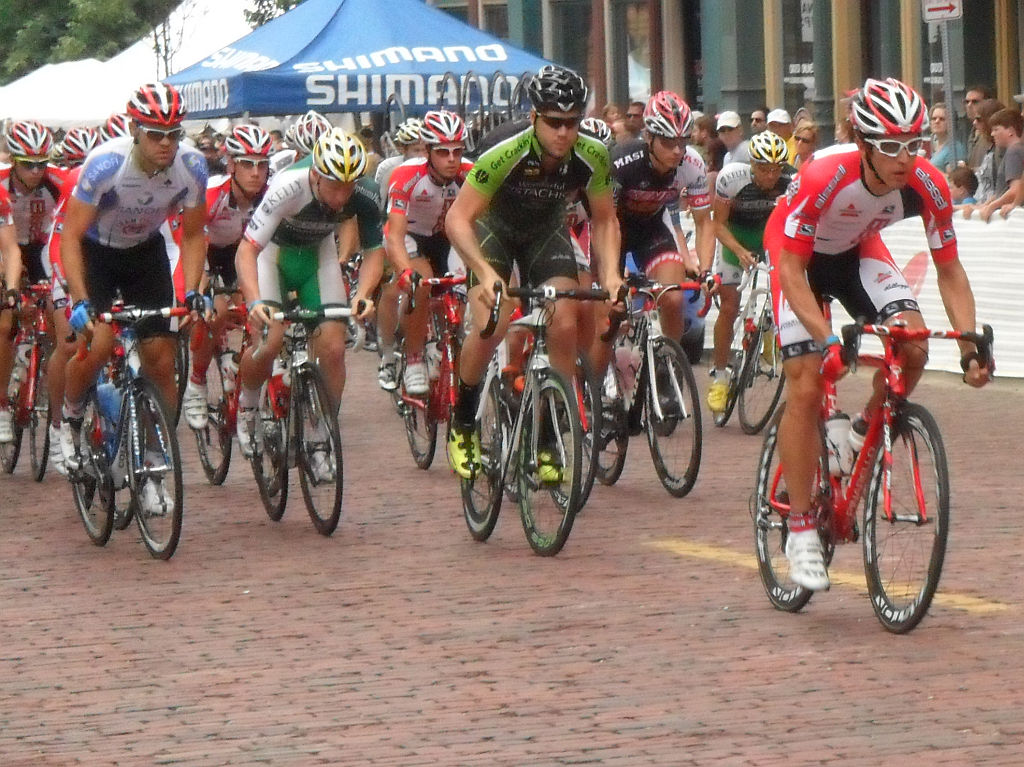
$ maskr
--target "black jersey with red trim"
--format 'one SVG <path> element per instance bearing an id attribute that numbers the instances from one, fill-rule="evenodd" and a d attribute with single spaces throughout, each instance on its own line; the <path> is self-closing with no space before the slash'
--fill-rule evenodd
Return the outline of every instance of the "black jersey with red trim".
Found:
<path id="1" fill-rule="evenodd" d="M 665 207 L 678 201 L 694 209 L 703 209 L 709 207 L 710 201 L 706 164 L 693 146 L 688 146 L 679 167 L 662 174 L 653 167 L 647 143 L 641 139 L 635 139 L 616 146 L 612 154 L 612 174 L 617 212 L 624 223 L 641 223 L 659 216 Z"/>

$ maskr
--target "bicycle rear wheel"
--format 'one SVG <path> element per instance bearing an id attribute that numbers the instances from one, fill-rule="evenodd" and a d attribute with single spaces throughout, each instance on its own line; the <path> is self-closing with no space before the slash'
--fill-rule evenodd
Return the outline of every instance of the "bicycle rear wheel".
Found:
<path id="1" fill-rule="evenodd" d="M 432 464 L 436 449 L 437 433 L 437 422 L 433 415 L 430 399 L 433 395 L 429 394 L 427 401 L 414 403 L 404 402 L 404 410 L 403 417 L 406 435 L 412 456 L 417 467 L 426 471 Z"/>
<path id="2" fill-rule="evenodd" d="M 224 391 L 223 384 L 224 378 L 218 351 L 213 357 L 207 371 L 207 393 L 208 417 L 206 426 L 202 429 L 192 430 L 195 437 L 200 461 L 207 479 L 211 485 L 221 485 L 224 481 L 230 465 L 232 449 L 233 429 L 229 428 L 229 412 L 228 400 L 232 395 Z"/>
<path id="3" fill-rule="evenodd" d="M 176 400 L 173 413 L 175 426 L 179 423 L 184 394 L 188 381 L 190 365 L 190 350 L 191 326 L 177 332 L 175 337 L 176 341 L 175 363 L 174 372 L 176 387 Z"/>
<path id="4" fill-rule="evenodd" d="M 614 362 L 609 365 L 601 390 L 602 414 L 599 433 L 595 448 L 595 477 L 604 485 L 613 485 L 619 480 L 624 467 L 628 445 L 629 434 L 627 424 L 627 413 L 623 399 L 625 388 L 622 376 Z"/>
<path id="5" fill-rule="evenodd" d="M 602 408 L 599 382 L 595 378 L 589 362 L 581 356 L 577 362 L 575 389 L 581 415 L 581 433 L 582 437 L 581 448 L 581 489 L 579 510 L 582 510 L 588 500 L 595 481 L 597 466 L 595 447 L 601 433 Z"/>
<path id="6" fill-rule="evenodd" d="M 766 432 L 758 464 L 757 479 L 750 510 L 754 526 L 755 546 L 760 576 L 769 600 L 778 609 L 789 612 L 796 612 L 803 608 L 812 597 L 813 592 L 795 583 L 789 576 L 789 562 L 784 552 L 788 535 L 787 519 L 789 508 L 789 496 L 781 470 L 778 453 L 778 431 L 783 411 L 781 407 Z"/>
<path id="7" fill-rule="evenodd" d="M 87 399 L 79 442 L 80 468 L 69 471 L 68 479 L 71 484 L 74 503 L 89 538 L 95 545 L 102 546 L 108 542 L 113 530 L 115 511 L 115 497 L 112 480 L 108 468 L 108 462 L 94 394 Z"/>
<path id="8" fill-rule="evenodd" d="M 299 471 L 300 486 L 308 513 L 319 534 L 330 536 L 336 529 L 341 516 L 343 491 L 343 456 L 337 416 L 328 396 L 325 383 L 318 367 L 311 362 L 301 373 L 299 385 L 293 403 L 296 426 L 296 464 Z"/>
<path id="9" fill-rule="evenodd" d="M 154 558 L 165 560 L 173 556 L 180 539 L 183 514 L 183 489 L 179 447 L 173 422 L 163 405 L 155 386 L 146 379 L 139 378 L 133 381 L 131 395 L 135 404 L 136 423 L 131 424 L 135 431 L 130 453 L 130 465 L 133 479 L 131 485 L 136 519 L 144 544 Z"/>
<path id="10" fill-rule="evenodd" d="M 758 434 L 770 420 L 781 398 L 785 380 L 777 334 L 767 308 L 759 320 L 759 325 L 748 335 L 744 342 L 745 349 L 743 364 L 739 374 L 738 391 L 738 405 L 740 424 L 745 434 Z"/>
<path id="11" fill-rule="evenodd" d="M 28 429 L 31 466 L 33 479 L 38 482 L 42 481 L 46 472 L 50 442 L 49 427 L 51 414 L 46 375 L 46 355 L 42 346 L 37 345 L 33 353 L 38 355 L 34 387 L 35 395 L 29 415 Z"/>
<path id="12" fill-rule="evenodd" d="M 23 426 L 18 423 L 17 414 L 17 409 L 21 394 L 20 390 L 10 397 L 13 421 L 13 440 L 9 442 L 0 442 L 0 465 L 5 473 L 10 474 L 14 472 L 19 458 L 23 435 Z M 23 381 L 22 386 L 26 385 Z"/>
<path id="13" fill-rule="evenodd" d="M 580 502 L 582 482 L 582 434 L 576 396 L 570 384 L 557 371 L 550 369 L 534 380 L 534 391 L 523 395 L 530 398 L 526 403 L 517 452 L 518 503 L 521 519 L 528 542 L 536 553 L 545 556 L 553 556 L 562 549 L 571 531 Z"/>
<path id="14" fill-rule="evenodd" d="M 464 517 L 471 536 L 478 541 L 487 540 L 492 533 L 497 522 L 502 502 L 502 473 L 511 426 L 503 416 L 504 409 L 500 400 L 499 384 L 496 378 L 491 378 L 483 394 L 481 419 L 477 425 L 481 448 L 481 469 L 473 480 L 461 480 L 461 489 Z"/>
<path id="15" fill-rule="evenodd" d="M 939 582 L 946 548 L 950 513 L 949 502 L 950 494 L 947 459 L 939 428 L 931 414 L 919 404 L 903 403 L 896 414 L 892 444 L 892 465 L 889 477 L 891 514 L 887 512 L 884 494 L 886 473 L 881 456 L 874 466 L 864 519 L 864 558 L 868 589 L 876 616 L 886 629 L 895 633 L 904 633 L 914 628 L 926 614 Z"/>
<path id="16" fill-rule="evenodd" d="M 288 493 L 288 446 L 287 433 L 289 418 L 276 419 L 267 386 L 265 383 L 260 392 L 260 401 L 256 416 L 254 448 L 250 461 L 262 503 L 269 518 L 274 521 L 280 521 L 285 511 Z"/>
<path id="17" fill-rule="evenodd" d="M 691 366 L 680 346 L 671 339 L 661 338 L 654 341 L 654 370 L 646 370 L 646 432 L 655 470 L 665 489 L 674 497 L 683 497 L 692 489 L 699 473 L 702 450 L 702 425 L 699 398 Z M 655 397 L 660 405 L 662 416 L 655 415 Z"/>

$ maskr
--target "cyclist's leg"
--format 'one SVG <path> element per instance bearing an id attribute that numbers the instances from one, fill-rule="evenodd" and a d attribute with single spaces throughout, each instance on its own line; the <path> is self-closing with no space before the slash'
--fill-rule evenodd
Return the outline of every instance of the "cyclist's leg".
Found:
<path id="1" fill-rule="evenodd" d="M 304 309 L 317 310 L 323 308 L 347 306 L 347 297 L 341 273 L 337 266 L 337 256 L 334 240 L 332 235 L 321 242 L 318 253 L 318 267 L 316 273 L 298 289 L 299 303 Z M 312 347 L 325 381 L 329 396 L 336 413 L 340 403 L 346 381 L 345 350 L 346 328 L 341 321 L 324 321 L 318 327 L 313 338 Z"/>
<path id="2" fill-rule="evenodd" d="M 735 321 L 739 314 L 740 304 L 740 296 L 738 288 L 743 272 L 735 256 L 723 250 L 719 260 L 717 273 L 721 281 L 719 291 L 720 306 L 714 330 L 713 371 L 723 371 L 729 361 L 729 352 L 733 339 Z"/>
<path id="3" fill-rule="evenodd" d="M 685 306 L 687 297 L 683 290 L 673 290 L 665 292 L 659 299 L 659 313 L 662 329 L 666 336 L 678 342 L 682 339 L 685 329 Z M 676 252 L 661 252 L 645 266 L 645 271 L 651 279 L 664 284 L 682 283 L 688 278 L 682 257 Z"/>
<path id="4" fill-rule="evenodd" d="M 559 290 L 579 288 L 576 254 L 570 238 L 568 226 L 562 221 L 561 225 L 531 245 L 519 262 L 523 283 L 530 286 L 550 285 Z M 581 310 L 580 302 L 569 299 L 556 301 L 547 326 L 548 350 L 552 366 L 568 380 L 573 380 L 575 374 Z"/>
<path id="5" fill-rule="evenodd" d="M 258 339 L 240 355 L 238 378 L 241 386 L 239 406 L 243 408 L 254 408 L 258 405 L 259 389 L 270 376 L 274 362 L 283 344 L 284 324 L 275 322 L 268 328 L 249 327 L 253 337 Z M 260 300 L 280 309 L 285 293 L 284 279 L 279 266 L 280 260 L 288 256 L 288 252 L 271 243 L 262 250 L 257 258 L 257 277 Z"/>

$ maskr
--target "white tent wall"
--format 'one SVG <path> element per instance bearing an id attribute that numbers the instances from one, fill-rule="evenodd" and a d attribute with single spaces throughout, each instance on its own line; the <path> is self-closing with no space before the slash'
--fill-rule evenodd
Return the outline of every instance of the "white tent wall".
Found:
<path id="1" fill-rule="evenodd" d="M 167 51 L 158 56 L 155 34 L 151 33 L 106 62 L 90 59 L 46 65 L 0 89 L 0 119 L 35 119 L 53 128 L 100 124 L 114 111 L 122 111 L 131 92 L 142 83 L 163 79 L 169 74 L 189 66 L 252 31 L 245 20 L 244 11 L 252 9 L 251 0 L 184 0 L 170 15 L 160 30 L 160 49 Z"/>

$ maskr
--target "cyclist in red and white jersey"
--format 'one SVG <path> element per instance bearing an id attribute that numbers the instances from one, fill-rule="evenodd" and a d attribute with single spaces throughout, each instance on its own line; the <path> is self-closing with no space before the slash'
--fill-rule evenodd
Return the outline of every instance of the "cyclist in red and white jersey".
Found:
<path id="1" fill-rule="evenodd" d="M 829 580 L 811 506 L 811 492 L 820 449 L 820 409 L 825 377 L 836 379 L 845 373 L 840 345 L 818 302 L 825 294 L 838 300 L 850 315 L 874 324 L 902 319 L 912 328 L 925 325 L 910 287 L 882 241 L 879 231 L 904 218 L 921 215 L 936 270 L 940 295 L 953 328 L 963 331 L 975 330 L 975 305 L 970 283 L 960 261 L 952 221 L 953 208 L 944 174 L 916 153 L 927 139 L 928 111 L 918 92 L 892 78 L 885 80 L 868 79 L 852 100 L 851 113 L 856 143 L 822 151 L 800 171 L 766 226 L 764 242 L 778 279 L 773 280 L 773 297 L 788 387 L 787 403 L 779 430 L 779 451 L 791 503 L 786 550 L 792 580 L 811 590 L 828 588 Z M 966 383 L 979 388 L 988 381 L 989 371 L 980 367 L 973 344 L 960 343 Z M 908 389 L 918 382 L 927 359 L 927 345 L 906 344 Z M 870 416 L 882 401 L 885 380 L 876 375 L 874 391 L 863 415 Z"/>
<path id="2" fill-rule="evenodd" d="M 286 138 L 289 148 L 275 153 L 270 157 L 270 170 L 271 176 L 287 168 L 311 154 L 313 147 L 320 136 L 331 130 L 332 126 L 327 118 L 314 110 L 309 110 L 299 118 L 286 132 Z"/>
<path id="3" fill-rule="evenodd" d="M 206 193 L 207 270 L 211 279 L 226 288 L 237 288 L 235 261 L 236 252 L 246 227 L 267 188 L 272 139 L 269 133 L 258 126 L 239 125 L 224 140 L 228 174 L 210 177 Z M 213 300 L 214 316 L 210 324 L 198 323 L 193 327 L 191 336 L 192 370 L 183 398 L 182 411 L 189 426 L 194 429 L 204 429 L 208 416 L 206 379 L 216 340 L 225 332 L 228 315 L 228 295 L 217 295 Z"/>
<path id="4" fill-rule="evenodd" d="M 425 113 L 419 134 L 427 149 L 427 157 L 407 160 L 391 173 L 387 207 L 388 216 L 385 240 L 388 256 L 394 271 L 401 276 L 398 283 L 404 283 L 413 270 L 423 277 L 441 276 L 447 272 L 451 246 L 444 229 L 445 216 L 473 164 L 462 157 L 465 148 L 466 128 L 461 118 L 453 112 L 438 110 Z M 429 378 L 423 355 L 427 329 L 429 288 L 423 286 L 416 293 L 413 310 L 404 320 L 406 364 L 404 382 L 407 393 L 415 397 L 429 392 Z M 381 384 L 385 389 L 385 367 L 394 365 L 394 354 L 382 343 Z"/>
<path id="5" fill-rule="evenodd" d="M 75 342 L 67 340 L 72 334 L 67 315 L 67 297 L 60 257 L 60 244 L 67 202 L 77 182 L 82 165 L 88 155 L 101 141 L 100 132 L 91 128 L 72 128 L 66 134 L 59 148 L 59 154 L 67 170 L 67 174 L 60 190 L 46 249 L 44 264 L 51 276 L 51 290 L 52 318 L 55 342 L 48 359 L 46 377 L 49 403 L 62 403 L 64 396 L 64 381 L 66 364 L 74 352 Z M 49 430 L 49 463 L 59 475 L 66 475 L 60 439 L 61 408 L 52 406 Z"/>
<path id="6" fill-rule="evenodd" d="M 15 316 L 20 300 L 19 286 L 22 270 L 21 253 L 14 224 L 13 211 L 9 194 L 4 187 L 0 185 L 0 259 L 2 259 L 4 301 L 0 305 L 0 380 L 4 385 L 0 395 L 0 442 L 8 443 L 14 441 L 13 414 L 10 404 L 7 400 L 8 382 L 13 367 L 15 348 Z"/>

